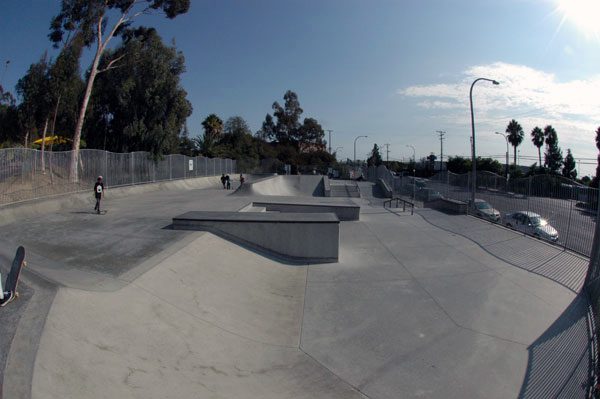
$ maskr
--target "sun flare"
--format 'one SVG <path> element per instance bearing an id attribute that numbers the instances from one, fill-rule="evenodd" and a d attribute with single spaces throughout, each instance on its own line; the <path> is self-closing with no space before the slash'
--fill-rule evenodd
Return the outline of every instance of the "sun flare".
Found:
<path id="1" fill-rule="evenodd" d="M 596 39 L 600 39 L 600 25 L 598 22 L 600 18 L 600 0 L 556 0 L 558 4 L 557 9 L 563 16 L 563 21 L 568 21 L 581 31 L 586 35 L 595 37 Z"/>

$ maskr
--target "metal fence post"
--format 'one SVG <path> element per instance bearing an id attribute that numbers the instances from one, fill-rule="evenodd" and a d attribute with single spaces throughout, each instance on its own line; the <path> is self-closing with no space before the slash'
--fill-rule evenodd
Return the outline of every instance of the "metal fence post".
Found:
<path id="1" fill-rule="evenodd" d="M 527 201 L 527 211 L 530 211 L 530 205 L 531 189 L 533 176 L 529 176 L 528 180 L 528 184 Z"/>
<path id="2" fill-rule="evenodd" d="M 571 198 L 569 201 L 570 205 L 568 221 L 567 227 L 567 231 L 565 237 L 563 248 L 564 249 L 566 250 L 567 246 L 567 241 L 569 240 L 570 234 L 571 219 L 572 215 L 573 207 L 573 202 Z"/>
<path id="3" fill-rule="evenodd" d="M 172 162 L 171 155 L 169 155 L 169 180 L 172 180 Z"/>
<path id="4" fill-rule="evenodd" d="M 132 151 L 130 154 L 130 161 L 131 179 L 131 183 L 133 186 L 134 182 L 134 154 Z"/>

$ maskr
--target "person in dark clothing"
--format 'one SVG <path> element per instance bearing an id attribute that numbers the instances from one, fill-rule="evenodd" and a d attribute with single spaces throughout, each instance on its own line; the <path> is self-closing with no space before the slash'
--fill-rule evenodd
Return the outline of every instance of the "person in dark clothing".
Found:
<path id="1" fill-rule="evenodd" d="M 226 188 L 228 191 L 231 187 L 231 182 L 230 177 L 231 176 L 227 175 L 225 176 Z"/>
<path id="2" fill-rule="evenodd" d="M 221 179 L 222 184 L 224 189 L 226 188 L 226 179 L 225 174 L 222 174 Z"/>
<path id="3" fill-rule="evenodd" d="M 242 186 L 245 180 L 244 176 L 242 175 L 244 174 L 240 174 L 240 186 Z"/>
<path id="4" fill-rule="evenodd" d="M 100 202 L 102 198 L 104 190 L 104 187 L 103 180 L 102 176 L 98 176 L 97 180 L 94 186 L 94 193 L 96 201 L 95 207 L 94 210 L 96 210 L 99 215 L 100 213 Z"/>

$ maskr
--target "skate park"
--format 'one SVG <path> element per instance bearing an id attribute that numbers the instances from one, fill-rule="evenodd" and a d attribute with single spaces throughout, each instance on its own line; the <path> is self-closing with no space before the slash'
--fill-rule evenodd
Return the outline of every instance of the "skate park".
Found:
<path id="1" fill-rule="evenodd" d="M 27 265 L 21 277 L 20 298 L 1 310 L 2 394 L 3 398 L 97 398 L 112 397 L 153 398 L 488 398 L 586 397 L 592 353 L 588 347 L 587 303 L 579 295 L 590 259 L 473 217 L 417 207 L 413 212 L 386 206 L 380 190 L 373 182 L 333 181 L 315 176 L 249 176 L 243 187 L 224 191 L 217 176 L 108 189 L 105 198 L 106 215 L 94 215 L 88 196 L 75 194 L 2 208 L 0 239 L 1 264 L 8 265 L 18 244 L 27 248 Z M 336 246 L 336 256 L 301 260 L 297 255 L 312 238 L 327 251 Z M 205 223 L 194 228 L 174 229 L 178 218 L 191 212 Z M 286 248 L 270 246 L 265 239 L 293 242 Z M 335 210 L 358 210 L 356 217 L 339 217 Z M 233 219 L 246 227 L 222 227 Z M 292 230 L 272 230 L 272 226 L 285 224 Z M 322 226 L 334 229 L 318 236 Z"/>

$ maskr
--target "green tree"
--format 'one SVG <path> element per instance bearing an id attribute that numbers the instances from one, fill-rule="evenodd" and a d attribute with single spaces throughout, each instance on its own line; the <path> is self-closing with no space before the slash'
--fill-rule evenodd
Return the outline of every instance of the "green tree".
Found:
<path id="1" fill-rule="evenodd" d="M 284 95 L 284 100 L 285 102 L 283 108 L 278 102 L 274 102 L 272 106 L 274 116 L 277 120 L 275 127 L 275 139 L 280 143 L 289 143 L 297 146 L 300 126 L 300 117 L 304 111 L 300 106 L 297 94 L 290 90 L 288 90 Z"/>
<path id="2" fill-rule="evenodd" d="M 507 126 L 505 132 L 508 133 L 508 139 L 509 143 L 513 146 L 514 152 L 514 164 L 517 165 L 516 156 L 516 149 L 522 142 L 524 138 L 524 132 L 520 124 L 516 120 L 512 119 Z"/>
<path id="3" fill-rule="evenodd" d="M 70 162 L 70 176 L 73 181 L 78 180 L 77 169 L 78 151 L 80 147 L 81 135 L 88 105 L 96 77 L 101 72 L 114 68 L 121 58 L 114 58 L 107 62 L 104 69 L 99 69 L 100 61 L 110 42 L 115 36 L 123 33 L 136 17 L 158 11 L 162 11 L 167 18 L 172 19 L 179 15 L 187 12 L 190 5 L 190 0 L 146 0 L 142 1 L 126 0 L 62 0 L 60 13 L 52 18 L 49 37 L 56 46 L 72 37 L 80 37 L 86 47 L 91 47 L 95 42 L 96 48 L 93 60 L 88 72 L 87 81 L 73 138 L 73 155 Z M 119 17 L 109 28 L 108 21 L 108 14 L 112 11 L 118 13 Z"/>
<path id="4" fill-rule="evenodd" d="M 29 142 L 37 133 L 42 131 L 42 126 L 47 129 L 47 119 L 49 112 L 51 102 L 48 76 L 50 65 L 46 54 L 44 54 L 38 62 L 31 65 L 27 72 L 18 82 L 16 86 L 16 91 L 21 100 L 19 107 L 20 123 L 24 130 L 23 134 L 24 144 L 27 148 Z"/>
<path id="5" fill-rule="evenodd" d="M 562 175 L 570 179 L 575 180 L 577 176 L 576 165 L 575 160 L 572 154 L 571 149 L 567 149 L 567 154 L 564 159 L 563 164 Z"/>
<path id="6" fill-rule="evenodd" d="M 323 142 L 324 135 L 324 131 L 322 127 L 315 118 L 305 118 L 303 122 L 298 131 L 297 138 L 300 146 L 311 147 L 320 151 L 325 151 L 325 146 Z"/>
<path id="7" fill-rule="evenodd" d="M 452 156 L 447 159 L 447 169 L 451 172 L 457 174 L 462 174 L 467 173 L 471 170 L 472 166 L 471 160 L 464 157 L 458 156 L 452 157 Z"/>
<path id="8" fill-rule="evenodd" d="M 182 54 L 173 47 L 166 46 L 155 30 L 151 28 L 140 27 L 123 34 L 123 43 L 115 49 L 106 51 L 106 57 L 100 61 L 99 68 L 107 68 L 112 59 L 119 58 L 122 67 L 109 69 L 104 73 L 98 76 L 92 103 L 92 115 L 89 119 L 85 136 L 88 146 L 120 152 L 137 151 L 149 151 L 156 158 L 163 154 L 178 151 L 180 143 L 180 133 L 184 130 L 186 118 L 191 114 L 192 108 L 180 83 L 180 75 L 185 72 L 185 60 Z"/>
<path id="9" fill-rule="evenodd" d="M 486 171 L 500 175 L 504 168 L 502 164 L 498 161 L 494 159 L 490 158 L 485 158 L 477 157 L 477 171 Z"/>
<path id="10" fill-rule="evenodd" d="M 264 121 L 263 121 L 261 129 L 256 133 L 256 137 L 264 141 L 270 140 L 274 140 L 276 137 L 276 127 L 273 118 L 270 114 L 267 114 Z"/>
<path id="11" fill-rule="evenodd" d="M 540 166 L 542 165 L 541 154 L 541 148 L 544 144 L 545 138 L 544 133 L 541 128 L 540 129 L 537 125 L 531 132 L 531 140 L 535 147 L 537 147 L 538 151 L 539 164 Z"/>
<path id="12" fill-rule="evenodd" d="M 231 117 L 225 122 L 223 130 L 225 135 L 229 135 L 235 137 L 242 137 L 246 135 L 251 135 L 251 131 L 248 124 L 242 117 L 238 116 Z"/>
<path id="13" fill-rule="evenodd" d="M 558 147 L 558 138 L 557 133 L 554 128 L 550 124 L 544 128 L 545 142 L 547 147 L 545 155 L 545 165 L 551 173 L 558 173 L 562 165 L 563 158 L 562 154 L 562 150 Z"/>
<path id="14" fill-rule="evenodd" d="M 210 157 L 214 156 L 215 145 L 220 138 L 223 131 L 223 121 L 215 114 L 210 114 L 202 123 L 204 130 L 203 138 L 201 142 L 201 150 L 204 155 Z"/>
<path id="15" fill-rule="evenodd" d="M 180 135 L 179 140 L 179 154 L 187 155 L 191 157 L 197 155 L 197 149 L 195 141 L 189 137 L 189 132 L 188 127 L 186 122 Z"/>
<path id="16" fill-rule="evenodd" d="M 378 166 L 382 164 L 383 164 L 383 162 L 378 145 L 374 143 L 374 146 L 368 159 L 367 160 L 367 165 L 370 166 Z"/>
<path id="17" fill-rule="evenodd" d="M 2 86 L 0 86 L 0 147 L 6 145 L 11 146 L 11 144 L 18 141 L 19 124 L 18 117 L 18 110 L 15 104 L 15 100 L 10 92 L 5 92 Z"/>

